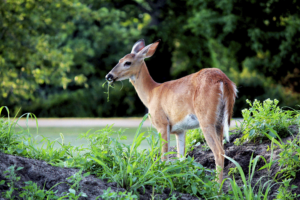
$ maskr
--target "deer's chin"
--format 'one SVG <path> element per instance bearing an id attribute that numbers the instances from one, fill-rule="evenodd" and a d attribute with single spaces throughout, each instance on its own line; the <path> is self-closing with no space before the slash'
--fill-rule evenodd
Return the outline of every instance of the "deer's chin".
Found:
<path id="1" fill-rule="evenodd" d="M 119 77 L 121 78 L 117 78 L 113 81 L 121 81 L 129 79 L 129 77 Z"/>

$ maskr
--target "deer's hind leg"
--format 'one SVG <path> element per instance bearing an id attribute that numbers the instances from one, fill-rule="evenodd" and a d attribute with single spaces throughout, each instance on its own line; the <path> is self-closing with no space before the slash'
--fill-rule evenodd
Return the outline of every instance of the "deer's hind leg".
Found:
<path id="1" fill-rule="evenodd" d="M 223 129 L 222 122 L 220 122 L 220 105 L 219 107 L 220 99 L 220 95 L 218 95 L 220 92 L 217 87 L 211 87 L 210 90 L 203 93 L 196 98 L 195 99 L 194 106 L 196 113 L 197 117 L 199 120 L 201 129 L 202 129 L 205 139 L 208 145 L 212 151 L 214 155 L 217 172 L 219 173 L 218 182 L 221 183 L 223 178 L 224 158 L 225 150 L 224 152 L 223 143 Z"/>
<path id="2" fill-rule="evenodd" d="M 223 147 L 222 140 L 220 140 L 220 136 L 217 135 L 217 132 L 215 127 L 213 124 L 209 124 L 201 123 L 201 128 L 203 132 L 205 139 L 208 145 L 212 151 L 214 155 L 216 167 L 216 169 L 219 174 L 218 178 L 218 182 L 221 183 L 223 179 L 224 158 L 225 152 Z"/>

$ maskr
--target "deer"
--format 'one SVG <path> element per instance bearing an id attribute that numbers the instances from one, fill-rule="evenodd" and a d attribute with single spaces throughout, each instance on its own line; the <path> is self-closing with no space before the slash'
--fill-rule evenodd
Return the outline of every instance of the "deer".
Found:
<path id="1" fill-rule="evenodd" d="M 201 128 L 206 141 L 213 153 L 218 174 L 218 182 L 221 183 L 223 178 L 224 158 L 225 152 L 223 146 L 223 134 L 229 143 L 229 130 L 230 122 L 237 93 L 236 85 L 219 69 L 215 68 L 204 68 L 199 71 L 176 80 L 169 81 L 162 83 L 155 82 L 150 75 L 144 59 L 153 56 L 161 40 L 155 42 L 146 46 L 144 40 L 140 38 L 133 46 L 131 52 L 120 59 L 118 63 L 105 77 L 109 84 L 128 79 L 134 87 L 141 101 L 148 109 L 151 123 L 161 135 L 164 141 L 162 149 L 162 154 L 164 155 L 170 151 L 170 134 L 175 134 L 177 145 L 177 157 L 185 156 L 185 132 L 190 129 Z M 163 156 L 161 160 L 169 159 Z"/>

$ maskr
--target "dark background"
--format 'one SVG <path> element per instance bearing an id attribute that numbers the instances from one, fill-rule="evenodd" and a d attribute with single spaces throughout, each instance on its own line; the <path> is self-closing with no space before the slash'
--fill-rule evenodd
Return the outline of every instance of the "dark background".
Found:
<path id="1" fill-rule="evenodd" d="M 130 83 L 126 81 L 120 82 L 110 89 L 109 100 L 107 103 L 107 86 L 102 87 L 105 75 L 114 67 L 120 58 L 129 53 L 136 40 L 144 38 L 147 44 L 163 39 L 153 57 L 146 60 L 151 75 L 156 82 L 163 82 L 181 77 L 205 68 L 215 67 L 224 71 L 230 79 L 236 83 L 239 91 L 234 113 L 234 117 L 241 117 L 241 109 L 247 107 L 245 100 L 275 98 L 280 101 L 280 106 L 298 107 L 300 98 L 300 1 L 269 0 L 265 1 L 255 0 L 189 0 L 185 1 L 157 0 L 117 0 L 113 1 L 85 0 L 49 0 L 45 1 L 7 0 L 0 0 L 0 105 L 9 107 L 12 114 L 20 113 L 31 112 L 40 117 L 85 117 L 142 116 L 146 110 Z"/>

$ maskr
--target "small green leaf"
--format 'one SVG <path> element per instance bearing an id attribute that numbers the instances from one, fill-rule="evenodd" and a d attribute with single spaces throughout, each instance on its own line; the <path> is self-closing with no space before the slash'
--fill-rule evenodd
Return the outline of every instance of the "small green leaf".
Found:
<path id="1" fill-rule="evenodd" d="M 18 166 L 17 171 L 23 169 L 25 167 L 19 167 Z"/>
<path id="2" fill-rule="evenodd" d="M 71 188 L 70 187 L 69 192 L 75 195 L 76 193 L 77 192 L 73 189 Z"/>
<path id="3" fill-rule="evenodd" d="M 193 185 L 191 186 L 193 194 L 196 195 L 197 191 L 197 186 L 196 188 L 195 184 L 191 184 Z"/>
<path id="4" fill-rule="evenodd" d="M 294 160 L 297 162 L 299 162 L 299 158 L 296 154 L 295 156 L 294 154 L 293 159 Z"/>
<path id="5" fill-rule="evenodd" d="M 19 154 L 23 153 L 24 149 L 16 149 L 16 152 Z"/>
<path id="6" fill-rule="evenodd" d="M 295 189 L 299 187 L 295 185 L 293 185 L 292 184 L 291 189 Z"/>
<path id="7" fill-rule="evenodd" d="M 85 177 L 86 177 L 90 175 L 90 172 L 88 172 L 83 175 Z"/>
<path id="8" fill-rule="evenodd" d="M 249 136 L 253 136 L 255 133 L 255 129 L 252 129 L 251 131 L 250 129 Z"/>

